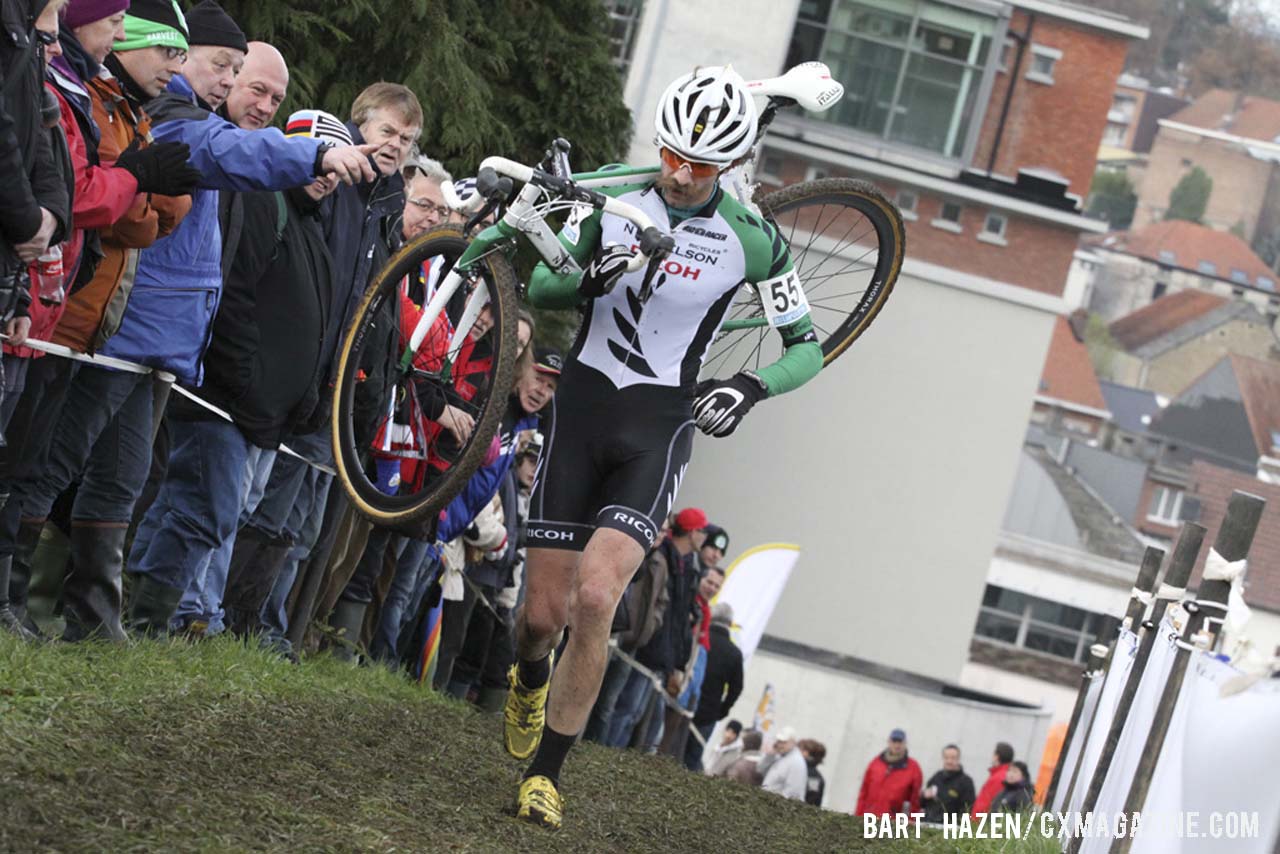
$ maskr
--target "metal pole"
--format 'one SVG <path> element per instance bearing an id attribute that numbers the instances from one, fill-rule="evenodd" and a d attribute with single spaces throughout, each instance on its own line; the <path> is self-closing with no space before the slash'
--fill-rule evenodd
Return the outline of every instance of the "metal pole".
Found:
<path id="1" fill-rule="evenodd" d="M 1086 666 L 1081 675 L 1081 683 L 1063 741 L 1060 754 L 1056 763 L 1053 775 L 1045 796 L 1045 807 L 1051 809 L 1066 761 L 1068 749 L 1077 731 L 1090 684 L 1102 666 L 1103 658 L 1091 649 Z"/>
<path id="2" fill-rule="evenodd" d="M 1158 763 L 1189 663 L 1192 643 L 1205 624 L 1206 610 L 1221 613 L 1225 612 L 1230 585 L 1224 582 L 1205 581 L 1201 583 L 1196 602 L 1188 604 L 1188 621 L 1182 636 L 1183 643 L 1177 650 L 1132 782 L 1124 806 L 1124 814 L 1129 815 L 1140 812 L 1144 807 L 1154 771 Z M 1261 498 L 1238 491 L 1233 493 L 1213 547 L 1227 561 L 1241 560 L 1247 556 L 1265 504 Z M 1128 854 L 1133 840 L 1132 834 L 1113 841 L 1111 854 Z"/>
<path id="3" fill-rule="evenodd" d="M 1165 593 L 1153 602 L 1150 618 L 1141 624 L 1140 642 L 1120 697 L 1095 770 L 1081 808 L 1082 813 L 1088 813 L 1095 808 L 1111 764 L 1157 636 L 1160 623 L 1168 606 L 1181 597 L 1180 593 L 1189 579 L 1206 532 L 1204 527 L 1194 523 L 1185 523 L 1181 532 L 1162 586 Z M 1068 847 L 1068 854 L 1077 854 L 1083 841 L 1083 837 L 1073 837 Z"/>

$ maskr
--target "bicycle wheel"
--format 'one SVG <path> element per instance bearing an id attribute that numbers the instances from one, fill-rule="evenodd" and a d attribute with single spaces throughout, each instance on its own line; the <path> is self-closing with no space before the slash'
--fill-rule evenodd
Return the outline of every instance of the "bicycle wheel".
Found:
<path id="1" fill-rule="evenodd" d="M 824 366 L 832 362 L 867 329 L 887 301 L 900 272 L 906 242 L 901 214 L 876 188 L 864 182 L 845 178 L 828 178 L 798 184 L 775 191 L 756 201 L 789 246 L 791 258 L 809 302 L 812 320 L 824 353 Z M 708 350 L 703 375 L 725 375 L 745 369 L 758 369 L 773 362 L 783 352 L 780 337 L 769 328 L 755 288 L 745 284 L 735 296 L 721 331 Z"/>
<path id="2" fill-rule="evenodd" d="M 375 524 L 420 532 L 462 489 L 483 460 L 498 429 L 513 382 L 518 314 L 515 276 L 504 254 L 494 250 L 471 264 L 458 295 L 442 311 L 407 368 L 401 365 L 407 342 L 401 336 L 401 286 L 410 276 L 417 280 L 426 263 L 438 284 L 470 244 L 457 225 L 442 225 L 411 241 L 386 264 L 367 290 L 346 335 L 338 359 L 332 427 L 337 473 L 353 505 Z M 449 346 L 466 304 L 482 282 L 488 291 L 489 329 L 483 316 L 469 325 L 458 349 Z M 460 441 L 437 419 L 443 402 L 474 418 L 474 430 Z"/>

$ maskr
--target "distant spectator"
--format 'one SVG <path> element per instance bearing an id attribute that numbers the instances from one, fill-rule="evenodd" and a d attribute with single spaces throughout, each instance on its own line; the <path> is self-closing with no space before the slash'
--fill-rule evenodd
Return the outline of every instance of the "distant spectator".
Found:
<path id="1" fill-rule="evenodd" d="M 805 759 L 798 746 L 794 729 L 790 727 L 783 727 L 778 733 L 770 751 L 759 760 L 758 770 L 763 776 L 762 788 L 793 800 L 804 800 L 807 791 L 808 771 Z"/>
<path id="2" fill-rule="evenodd" d="M 703 772 L 708 776 L 726 776 L 736 762 L 742 757 L 744 748 L 742 734 L 742 724 L 734 718 L 727 722 L 722 735 L 720 744 L 714 747 L 712 757 Z"/>
<path id="3" fill-rule="evenodd" d="M 720 526 L 709 523 L 704 530 L 705 538 L 702 545 L 698 551 L 698 558 L 703 571 L 713 568 L 718 568 L 728 549 L 729 539 L 727 532 Z"/>
<path id="4" fill-rule="evenodd" d="M 940 824 L 945 816 L 959 817 L 969 812 L 975 802 L 975 790 L 973 780 L 964 771 L 960 761 L 961 753 L 957 745 L 949 744 L 942 751 L 942 768 L 931 777 L 923 793 L 923 804 L 927 821 Z"/>
<path id="5" fill-rule="evenodd" d="M 1014 750 L 1008 743 L 1000 742 L 995 747 L 988 778 L 979 792 L 975 801 L 972 812 L 974 816 L 989 811 L 993 801 L 1001 792 L 1003 783 L 1008 769 L 1014 758 Z"/>
<path id="6" fill-rule="evenodd" d="M 867 814 L 877 815 L 907 813 L 913 813 L 919 810 L 923 776 L 918 763 L 909 757 L 905 732 L 901 729 L 893 729 L 890 734 L 886 749 L 872 760 L 865 771 L 854 813 L 858 815 Z"/>
<path id="7" fill-rule="evenodd" d="M 799 746 L 807 764 L 808 770 L 807 786 L 805 796 L 806 803 L 816 806 L 822 806 L 825 790 L 825 778 L 817 768 L 826 757 L 826 748 L 822 743 L 812 739 L 805 739 L 800 742 Z"/>
<path id="8" fill-rule="evenodd" d="M 711 610 L 710 645 L 701 686 L 701 694 L 691 723 L 705 740 L 709 738 L 717 722 L 726 717 L 741 693 L 743 680 L 743 655 L 729 635 L 733 620 L 733 610 L 728 602 L 719 602 Z M 686 743 L 684 759 L 687 767 L 695 771 L 701 770 L 702 745 L 691 737 Z M 708 577 L 716 577 L 720 574 L 713 570 L 708 572 Z"/>
<path id="9" fill-rule="evenodd" d="M 1023 761 L 1015 761 L 1009 765 L 1000 792 L 991 803 L 990 812 L 1021 812 L 1031 807 L 1034 793 L 1028 768 Z"/>
<path id="10" fill-rule="evenodd" d="M 742 733 L 742 755 L 730 768 L 726 774 L 728 778 L 747 785 L 759 786 L 764 782 L 758 766 L 762 755 L 761 750 L 763 742 L 763 735 L 759 730 L 751 729 Z"/>

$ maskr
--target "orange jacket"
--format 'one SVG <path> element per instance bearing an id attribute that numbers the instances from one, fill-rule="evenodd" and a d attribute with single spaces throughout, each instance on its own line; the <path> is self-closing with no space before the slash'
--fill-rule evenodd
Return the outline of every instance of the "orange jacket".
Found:
<path id="1" fill-rule="evenodd" d="M 102 257 L 91 280 L 67 298 L 65 311 L 51 337 L 54 342 L 82 352 L 92 352 L 118 329 L 131 290 L 139 252 L 173 230 L 191 209 L 191 198 L 138 194 L 127 212 L 110 226 L 101 230 Z M 131 108 L 117 80 L 107 77 L 99 77 L 89 82 L 93 116 L 101 132 L 98 154 L 102 166 L 112 165 L 121 152 L 131 144 L 135 137 L 149 138 L 149 121 L 144 114 Z"/>

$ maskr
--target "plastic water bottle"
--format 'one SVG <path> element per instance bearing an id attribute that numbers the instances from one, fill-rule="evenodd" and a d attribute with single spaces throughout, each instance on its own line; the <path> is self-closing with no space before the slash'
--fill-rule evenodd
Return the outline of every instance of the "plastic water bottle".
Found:
<path id="1" fill-rule="evenodd" d="M 44 306 L 51 306 L 63 303 L 65 296 L 64 281 L 65 277 L 61 245 L 52 245 L 37 259 L 34 280 L 36 296 Z"/>

